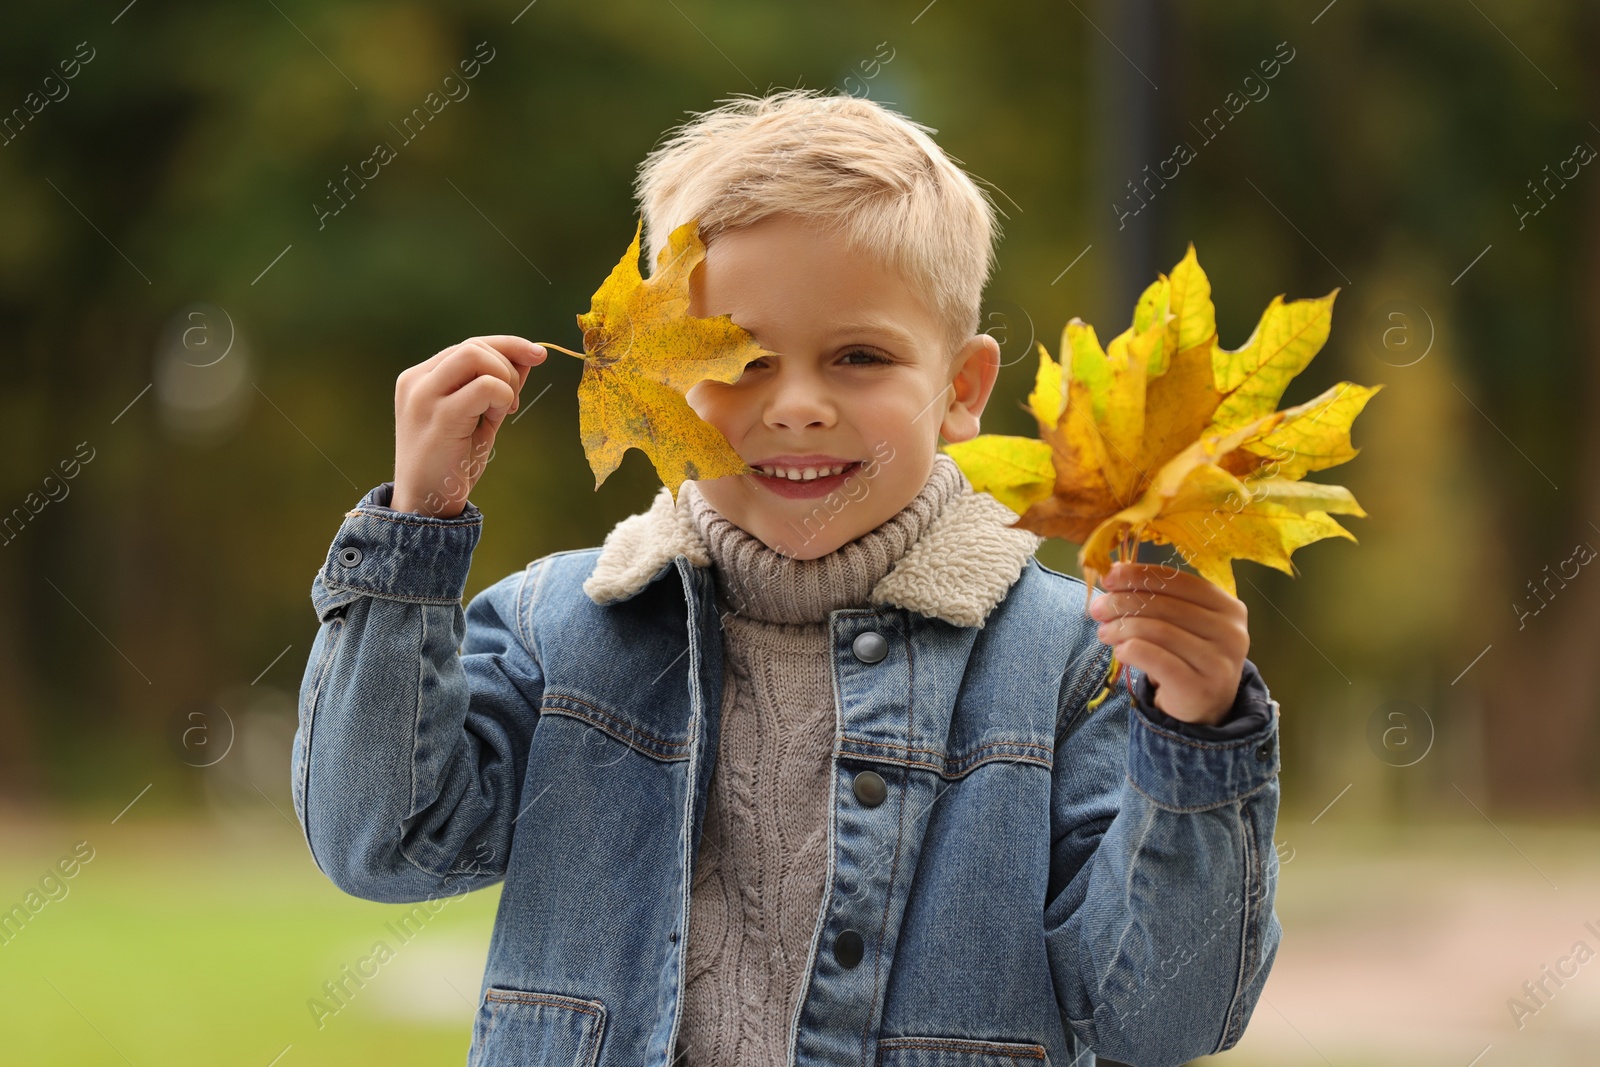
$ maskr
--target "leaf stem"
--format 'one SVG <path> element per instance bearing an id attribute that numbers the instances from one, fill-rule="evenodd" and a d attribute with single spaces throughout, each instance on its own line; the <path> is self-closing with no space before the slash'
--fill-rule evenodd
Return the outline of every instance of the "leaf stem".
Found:
<path id="1" fill-rule="evenodd" d="M 1087 702 L 1085 711 L 1092 712 L 1109 696 L 1114 686 L 1117 675 L 1122 666 L 1119 662 L 1114 650 L 1109 662 L 1109 669 L 1100 690 L 1096 696 Z"/>
<path id="2" fill-rule="evenodd" d="M 562 346 L 548 342 L 534 342 L 547 349 L 552 349 L 582 359 L 587 358 L 584 352 L 576 352 Z"/>

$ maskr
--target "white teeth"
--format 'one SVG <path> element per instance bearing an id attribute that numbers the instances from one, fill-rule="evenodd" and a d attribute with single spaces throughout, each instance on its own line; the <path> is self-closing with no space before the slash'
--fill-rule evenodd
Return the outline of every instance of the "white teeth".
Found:
<path id="1" fill-rule="evenodd" d="M 813 480 L 819 477 L 826 477 L 838 475 L 849 468 L 853 464 L 842 464 L 837 466 L 827 467 L 786 468 L 771 466 L 757 467 L 765 476 L 783 478 L 793 481 Z"/>

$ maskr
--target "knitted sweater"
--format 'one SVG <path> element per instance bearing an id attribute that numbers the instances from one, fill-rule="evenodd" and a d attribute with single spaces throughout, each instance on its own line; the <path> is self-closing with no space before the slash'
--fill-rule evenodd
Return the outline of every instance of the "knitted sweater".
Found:
<path id="1" fill-rule="evenodd" d="M 722 616 L 725 662 L 720 739 L 691 894 L 687 970 L 677 1063 L 685 1067 L 775 1067 L 785 1062 L 789 1033 L 820 912 L 827 862 L 827 804 L 836 722 L 828 638 L 828 614 L 835 609 L 867 606 L 869 593 L 967 484 L 953 460 L 938 452 L 928 481 L 907 507 L 876 528 L 820 558 L 801 561 L 779 554 L 711 508 L 692 481 L 682 484 L 693 522 L 712 560 Z"/>

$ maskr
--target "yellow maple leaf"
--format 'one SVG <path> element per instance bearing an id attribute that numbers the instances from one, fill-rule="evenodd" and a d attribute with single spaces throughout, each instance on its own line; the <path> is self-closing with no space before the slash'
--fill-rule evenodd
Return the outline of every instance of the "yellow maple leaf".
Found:
<path id="1" fill-rule="evenodd" d="M 690 277 L 706 255 L 696 220 L 675 228 L 658 257 L 656 272 L 646 281 L 639 272 L 641 219 L 628 250 L 592 298 L 591 310 L 576 317 L 584 339 L 584 353 L 543 342 L 545 346 L 585 360 L 578 391 L 580 435 L 598 487 L 620 464 L 628 447 L 644 450 L 675 500 L 684 480 L 717 478 L 751 471 L 719 430 L 702 419 L 684 400 L 687 390 L 700 380 L 735 382 L 748 362 L 769 354 L 727 316 L 701 317 L 689 315 Z"/>
<path id="2" fill-rule="evenodd" d="M 1019 514 L 1018 527 L 1081 544 L 1079 562 L 1091 591 L 1116 554 L 1131 560 L 1140 541 L 1169 544 L 1201 575 L 1236 596 L 1232 559 L 1250 559 L 1292 574 L 1291 553 L 1326 536 L 1353 538 L 1331 515 L 1366 515 L 1347 488 L 1301 481 L 1304 475 L 1354 458 L 1349 428 L 1368 400 L 1383 387 L 1342 382 L 1307 403 L 1276 411 L 1288 383 L 1306 367 L 1328 338 L 1336 289 L 1323 298 L 1289 301 L 1274 297 L 1245 345 L 1231 351 L 1218 345 L 1210 284 L 1190 245 L 1183 260 L 1147 288 L 1137 302 L 1131 326 L 1103 348 L 1092 327 L 1075 318 L 1063 330 L 1060 364 L 1039 344 L 1039 367 L 1026 406 L 1039 424 L 1039 439 L 990 434 L 945 446 L 978 491 L 988 491 Z"/>

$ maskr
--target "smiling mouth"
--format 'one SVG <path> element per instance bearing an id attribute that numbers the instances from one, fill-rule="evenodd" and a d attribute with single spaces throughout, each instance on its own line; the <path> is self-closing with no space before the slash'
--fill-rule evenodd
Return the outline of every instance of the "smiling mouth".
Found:
<path id="1" fill-rule="evenodd" d="M 794 482 L 811 481 L 846 475 L 861 465 L 858 460 L 848 463 L 822 467 L 815 466 L 799 467 L 768 466 L 751 468 L 760 476 L 776 480 L 785 480 Z"/>
<path id="2" fill-rule="evenodd" d="M 860 460 L 848 463 L 821 467 L 788 468 L 774 467 L 752 467 L 752 476 L 756 484 L 776 496 L 791 499 L 811 498 L 825 496 L 841 489 L 864 466 Z"/>

